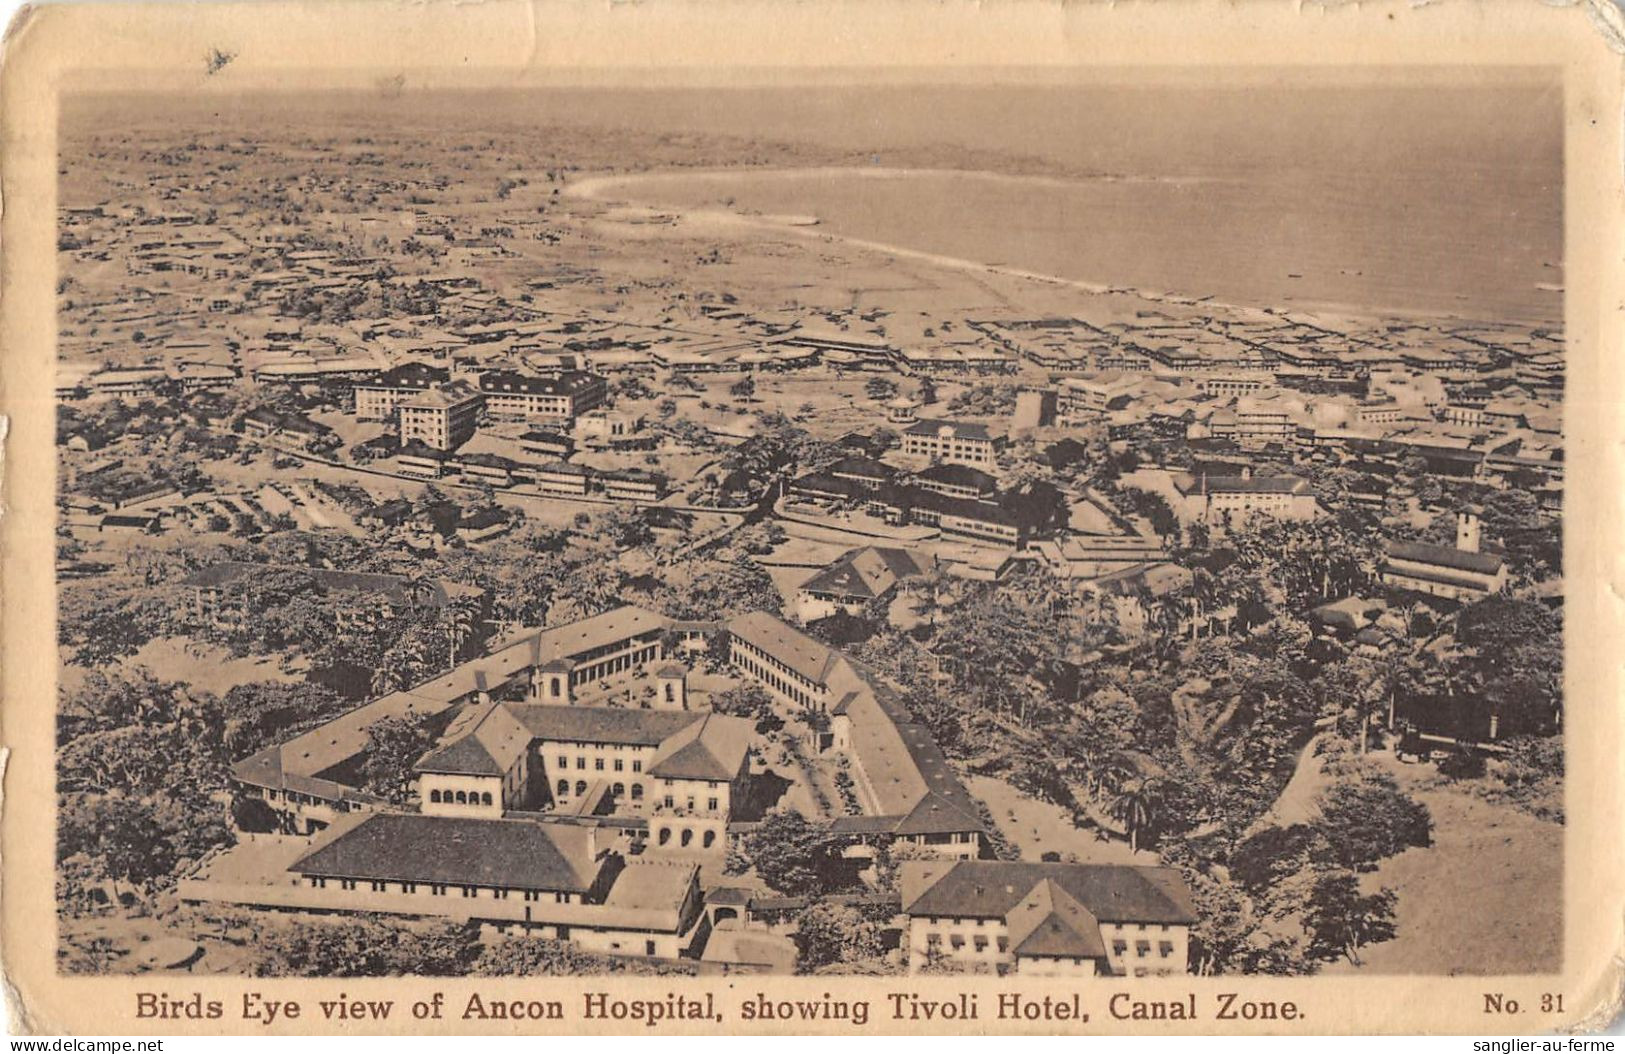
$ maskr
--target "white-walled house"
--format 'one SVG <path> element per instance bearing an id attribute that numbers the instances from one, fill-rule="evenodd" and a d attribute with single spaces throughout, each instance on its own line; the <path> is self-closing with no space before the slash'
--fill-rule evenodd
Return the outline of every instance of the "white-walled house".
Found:
<path id="1" fill-rule="evenodd" d="M 1186 973 L 1190 929 L 1198 920 L 1187 888 L 1178 873 L 1165 868 L 976 860 L 972 861 L 907 861 L 902 866 L 901 883 L 908 960 L 911 972 L 934 960 L 1031 976 L 1141 976 Z"/>

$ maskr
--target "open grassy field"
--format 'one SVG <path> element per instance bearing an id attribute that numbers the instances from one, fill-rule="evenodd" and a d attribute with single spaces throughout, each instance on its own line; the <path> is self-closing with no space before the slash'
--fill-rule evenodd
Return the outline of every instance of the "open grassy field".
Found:
<path id="1" fill-rule="evenodd" d="M 1023 794 L 1004 781 L 984 776 L 970 776 L 964 782 L 975 797 L 987 804 L 998 826 L 1008 840 L 1020 849 L 1023 860 L 1038 861 L 1044 852 L 1057 852 L 1065 859 L 1075 858 L 1082 863 L 1156 866 L 1158 862 L 1155 852 L 1131 851 L 1125 842 L 1097 837 L 1095 831 L 1076 828 L 1068 810 Z"/>
<path id="2" fill-rule="evenodd" d="M 239 684 L 271 681 L 289 683 L 304 679 L 304 661 L 299 659 L 287 670 L 276 656 L 234 657 L 225 649 L 215 645 L 200 643 L 184 637 L 161 637 L 150 641 L 122 662 L 125 669 L 146 666 L 158 679 L 182 681 L 194 690 L 222 694 Z M 83 683 L 86 671 L 81 667 L 63 664 L 59 673 L 60 687 L 66 691 L 74 691 Z"/>
<path id="3" fill-rule="evenodd" d="M 1366 880 L 1370 887 L 1388 886 L 1398 891 L 1397 934 L 1393 940 L 1363 949 L 1361 968 L 1344 962 L 1328 967 L 1326 972 L 1474 975 L 1540 973 L 1562 969 L 1563 827 L 1507 806 L 1483 801 L 1464 788 L 1431 784 L 1432 767 L 1390 763 L 1401 784 L 1431 811 L 1434 822 L 1434 846 L 1409 850 L 1383 862 Z"/>

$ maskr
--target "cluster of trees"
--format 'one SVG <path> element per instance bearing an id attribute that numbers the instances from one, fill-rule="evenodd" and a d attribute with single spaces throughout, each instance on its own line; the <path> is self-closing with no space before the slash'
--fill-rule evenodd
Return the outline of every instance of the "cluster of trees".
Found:
<path id="1" fill-rule="evenodd" d="M 332 718 L 349 705 L 331 690 L 309 684 L 256 683 L 237 685 L 223 696 L 193 690 L 180 682 L 157 680 L 143 667 L 123 672 L 88 672 L 81 686 L 62 695 L 58 719 L 58 851 L 60 903 L 70 912 L 82 912 L 107 901 L 127 897 L 147 901 L 190 862 L 232 841 L 225 804 L 229 765 L 276 741 Z"/>
<path id="2" fill-rule="evenodd" d="M 891 974 L 900 972 L 901 966 L 884 958 L 889 946 L 888 931 L 895 905 L 877 900 L 846 904 L 827 897 L 817 897 L 794 915 L 794 939 L 797 949 L 797 972 L 806 974 L 837 973 Z"/>
<path id="3" fill-rule="evenodd" d="M 753 720 L 758 734 L 767 734 L 782 728 L 784 723 L 773 708 L 772 699 L 765 690 L 755 683 L 745 683 L 712 695 L 710 699 L 711 708 L 718 713 Z"/>
<path id="4" fill-rule="evenodd" d="M 983 383 L 971 386 L 960 391 L 949 400 L 947 408 L 951 413 L 983 417 L 1005 417 L 1014 411 L 1017 397 L 1017 387 L 1012 384 Z"/>
<path id="5" fill-rule="evenodd" d="M 834 837 L 828 823 L 810 820 L 794 809 L 778 809 L 768 813 L 757 827 L 748 833 L 731 853 L 728 869 L 735 874 L 751 868 L 772 889 L 786 896 L 808 897 L 861 888 L 852 864 L 842 857 L 843 841 Z"/>
<path id="6" fill-rule="evenodd" d="M 1360 947 L 1393 936 L 1396 893 L 1387 887 L 1368 892 L 1359 875 L 1383 859 L 1410 847 L 1431 844 L 1431 819 L 1426 809 L 1399 790 L 1392 778 L 1379 770 L 1355 765 L 1320 795 L 1312 822 L 1259 828 L 1214 855 L 1225 869 L 1195 865 L 1203 850 L 1189 846 L 1176 856 L 1205 905 L 1219 909 L 1207 914 L 1197 932 L 1198 958 L 1204 972 L 1248 971 L 1265 961 L 1277 972 L 1306 972 L 1322 961 L 1342 957 L 1358 964 Z"/>

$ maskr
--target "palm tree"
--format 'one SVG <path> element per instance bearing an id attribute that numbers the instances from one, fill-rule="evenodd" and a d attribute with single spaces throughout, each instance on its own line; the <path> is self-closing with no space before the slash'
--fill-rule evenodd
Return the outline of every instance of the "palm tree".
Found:
<path id="1" fill-rule="evenodd" d="M 472 597 L 464 595 L 454 598 L 448 606 L 445 615 L 449 645 L 448 668 L 455 668 L 459 650 L 478 622 L 477 602 Z"/>
<path id="2" fill-rule="evenodd" d="M 938 616 L 943 609 L 942 597 L 949 584 L 949 575 L 943 565 L 934 562 L 932 567 L 922 574 L 907 580 L 907 590 L 915 599 L 917 608 L 927 614 L 930 626 L 935 630 Z"/>
<path id="3" fill-rule="evenodd" d="M 394 653 L 388 653 L 382 657 L 373 671 L 371 679 L 371 690 L 375 698 L 400 690 L 404 685 L 404 676 Z"/>
<path id="4" fill-rule="evenodd" d="M 440 589 L 433 579 L 419 572 L 410 575 L 401 587 L 412 610 L 428 605 L 438 594 Z"/>
<path id="5" fill-rule="evenodd" d="M 1160 795 L 1153 781 L 1142 777 L 1127 784 L 1119 791 L 1111 806 L 1111 816 L 1124 825 L 1132 852 L 1138 849 L 1143 836 L 1154 831 L 1160 805 Z"/>

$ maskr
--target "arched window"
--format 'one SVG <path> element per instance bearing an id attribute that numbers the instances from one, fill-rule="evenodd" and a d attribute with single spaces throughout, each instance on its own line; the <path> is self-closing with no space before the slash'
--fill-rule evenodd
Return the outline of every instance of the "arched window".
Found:
<path id="1" fill-rule="evenodd" d="M 713 830 L 708 830 L 704 832 L 702 839 L 702 847 L 708 849 L 712 847 L 715 841 L 716 832 Z"/>
<path id="2" fill-rule="evenodd" d="M 644 789 L 642 784 L 638 783 L 634 783 L 631 787 L 631 799 L 634 801 L 642 801 L 644 794 Z"/>
<path id="3" fill-rule="evenodd" d="M 612 795 L 618 798 L 624 796 L 626 792 L 624 784 L 617 782 L 612 785 Z"/>
<path id="4" fill-rule="evenodd" d="M 662 846 L 666 845 L 670 841 L 671 832 L 671 828 L 661 828 L 658 837 L 658 844 Z"/>
<path id="5" fill-rule="evenodd" d="M 665 701 L 670 703 L 675 701 L 675 697 L 674 686 L 669 682 L 664 685 L 665 693 Z"/>
<path id="6" fill-rule="evenodd" d="M 557 797 L 562 798 L 567 796 L 569 791 L 569 785 L 567 780 L 560 779 L 557 784 L 556 793 Z"/>
<path id="7" fill-rule="evenodd" d="M 693 831 L 689 829 L 684 829 L 681 834 L 680 840 L 680 844 L 683 848 L 689 846 L 692 840 Z"/>
<path id="8" fill-rule="evenodd" d="M 457 804 L 467 804 L 467 794 L 463 791 L 460 790 L 456 792 L 455 799 Z"/>
<path id="9" fill-rule="evenodd" d="M 493 798 L 491 792 L 481 792 L 481 804 L 488 806 L 493 805 Z"/>
<path id="10" fill-rule="evenodd" d="M 441 803 L 441 792 L 437 789 L 430 791 L 430 799 L 431 803 Z"/>
<path id="11" fill-rule="evenodd" d="M 584 781 L 578 781 L 575 785 L 575 796 L 582 796 L 586 794 L 587 790 L 587 783 Z"/>

